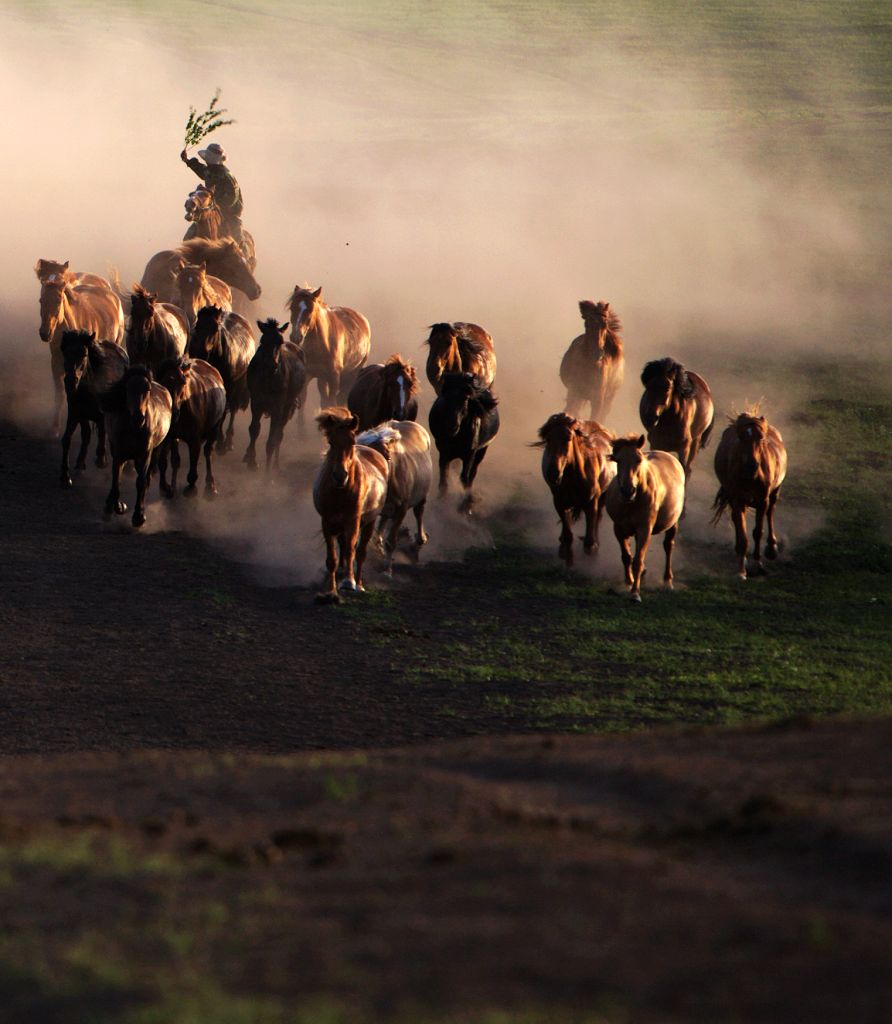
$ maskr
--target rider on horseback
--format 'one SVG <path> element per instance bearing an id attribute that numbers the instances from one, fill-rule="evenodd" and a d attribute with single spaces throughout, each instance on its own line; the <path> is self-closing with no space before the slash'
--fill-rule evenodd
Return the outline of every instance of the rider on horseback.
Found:
<path id="1" fill-rule="evenodd" d="M 209 186 L 213 186 L 215 200 L 223 216 L 223 231 L 241 244 L 243 240 L 241 217 L 243 206 L 243 200 L 238 182 L 225 165 L 226 153 L 218 143 L 211 143 L 205 149 L 199 150 L 199 155 L 205 162 L 192 158 L 188 158 L 186 148 L 181 151 L 180 158 L 191 170 Z"/>

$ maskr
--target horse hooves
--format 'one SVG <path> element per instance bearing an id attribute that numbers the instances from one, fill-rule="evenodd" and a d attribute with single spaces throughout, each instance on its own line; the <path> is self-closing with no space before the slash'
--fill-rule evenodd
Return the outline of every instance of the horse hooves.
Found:
<path id="1" fill-rule="evenodd" d="M 164 497 L 168 499 L 172 499 L 175 497 L 175 493 L 174 488 L 168 485 L 161 486 L 161 491 Z"/>
<path id="2" fill-rule="evenodd" d="M 119 515 L 123 515 L 127 512 L 128 508 L 127 504 L 123 502 L 118 502 L 114 509 L 115 514 Z"/>
<path id="3" fill-rule="evenodd" d="M 636 592 L 630 593 L 630 600 L 634 603 L 641 603 L 642 599 L 640 593 Z"/>
<path id="4" fill-rule="evenodd" d="M 205 497 L 207 500 L 211 500 L 215 499 L 218 495 L 218 491 L 216 486 L 211 485 L 205 487 Z"/>
<path id="5" fill-rule="evenodd" d="M 767 574 L 766 570 L 761 562 L 756 562 L 751 568 L 749 572 L 750 576 L 763 576 Z"/>
<path id="6" fill-rule="evenodd" d="M 139 529 L 144 525 L 146 521 L 146 517 L 144 513 L 136 512 L 132 518 L 132 524 L 134 528 Z"/>
<path id="7" fill-rule="evenodd" d="M 60 484 L 63 489 L 69 489 L 73 487 L 73 479 L 69 476 L 63 476 L 60 480 Z"/>
<path id="8" fill-rule="evenodd" d="M 339 591 L 346 593 L 352 593 L 358 590 L 357 584 L 354 581 L 344 580 L 339 584 Z"/>
<path id="9" fill-rule="evenodd" d="M 316 595 L 314 600 L 316 604 L 323 605 L 340 604 L 342 600 L 340 596 L 337 592 L 329 592 L 325 593 L 321 593 Z"/>
<path id="10" fill-rule="evenodd" d="M 183 491 L 183 495 L 187 497 L 195 497 L 197 494 L 197 489 L 194 484 L 190 484 L 185 487 Z"/>
<path id="11" fill-rule="evenodd" d="M 777 547 L 767 547 L 765 553 L 765 557 L 771 560 L 777 559 L 778 555 L 778 551 Z"/>

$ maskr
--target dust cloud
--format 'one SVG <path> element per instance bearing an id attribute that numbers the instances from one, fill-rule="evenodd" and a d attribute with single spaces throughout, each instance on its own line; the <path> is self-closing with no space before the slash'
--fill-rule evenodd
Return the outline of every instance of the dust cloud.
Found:
<path id="1" fill-rule="evenodd" d="M 0 14 L 0 87 L 9 99 L 1 144 L 5 181 L 5 244 L 0 251 L 0 347 L 8 361 L 13 416 L 32 430 L 45 428 L 50 408 L 48 357 L 38 337 L 36 258 L 69 259 L 73 268 L 103 273 L 113 263 L 124 281 L 138 280 L 150 255 L 177 243 L 185 228 L 181 204 L 197 180 L 178 158 L 187 108 L 204 105 L 216 86 L 237 124 L 215 133 L 245 194 L 244 224 L 255 236 L 262 295 L 256 317 L 284 316 L 283 302 L 295 283 L 322 285 L 327 302 L 361 309 L 372 323 L 372 360 L 400 352 L 422 365 L 427 324 L 464 319 L 485 325 L 496 341 L 503 427 L 478 477 L 490 510 L 524 498 L 533 539 L 550 549 L 558 534 L 531 440 L 546 417 L 563 406 L 557 363 L 580 327 L 578 299 L 609 299 L 625 324 L 627 380 L 608 425 L 619 433 L 637 429 L 638 371 L 646 360 L 672 354 L 702 372 L 712 382 L 719 414 L 763 396 L 769 417 L 782 423 L 799 383 L 775 382 L 759 363 L 767 351 L 808 352 L 837 345 L 856 290 L 862 305 L 875 291 L 873 247 L 863 196 L 828 165 L 827 146 L 791 121 L 759 122 L 763 107 L 746 101 L 697 39 L 658 46 L 659 24 L 649 25 L 639 9 L 595 21 L 585 5 L 435 5 L 423 18 L 410 4 L 299 6 L 268 1 L 251 9 L 220 3 L 161 4 L 153 14 L 127 4 L 6 4 Z M 265 489 L 251 485 L 238 457 L 247 432 L 240 418 L 236 452 L 218 465 L 224 496 L 215 505 L 163 511 L 156 499 L 148 509 L 150 524 L 211 535 L 273 582 L 306 582 L 320 570 L 321 542 L 308 488 L 321 445 L 312 428 L 286 432 L 283 479 Z M 431 557 L 449 557 L 468 544 L 491 542 L 486 528 L 433 509 Z M 711 449 L 695 471 L 694 502 L 712 497 Z M 812 75 L 795 84 L 815 107 L 824 102 Z M 877 299 L 866 319 L 886 316 Z M 690 528 L 709 534 L 695 514 Z M 752 351 L 751 371 L 738 351 Z"/>

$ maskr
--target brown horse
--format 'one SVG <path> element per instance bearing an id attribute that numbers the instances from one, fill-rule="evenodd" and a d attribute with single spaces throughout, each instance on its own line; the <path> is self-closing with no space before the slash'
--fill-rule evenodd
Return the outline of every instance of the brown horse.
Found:
<path id="1" fill-rule="evenodd" d="M 413 366 L 395 354 L 383 364 L 377 363 L 364 367 L 359 373 L 348 395 L 347 406 L 358 416 L 361 430 L 365 430 L 390 419 L 414 421 L 417 417 L 418 406 L 416 396 L 418 390 L 417 375 Z"/>
<path id="2" fill-rule="evenodd" d="M 260 331 L 259 345 L 248 366 L 247 378 L 252 418 L 249 427 L 249 445 L 243 460 L 250 469 L 257 469 L 256 442 L 260 433 L 262 416 L 270 416 L 270 425 L 266 448 L 266 468 L 269 472 L 273 460 L 278 467 L 280 450 L 285 427 L 301 404 L 306 382 L 305 356 L 301 349 L 285 340 L 283 336 L 288 324 L 279 325 L 274 317 L 257 323 Z"/>
<path id="3" fill-rule="evenodd" d="M 121 380 L 110 389 L 104 401 L 106 425 L 112 457 L 112 483 L 105 505 L 105 517 L 126 512 L 127 506 L 120 498 L 120 472 L 124 461 L 133 460 L 136 471 L 136 499 L 132 520 L 133 526 L 139 528 L 145 523 L 145 494 L 157 461 L 158 452 L 168 433 L 171 423 L 172 401 L 168 391 L 153 380 L 151 370 L 144 366 L 134 366 L 127 370 Z"/>
<path id="4" fill-rule="evenodd" d="M 157 295 L 148 291 L 138 284 L 134 284 L 131 296 L 131 315 L 126 337 L 126 348 L 132 365 L 144 365 L 155 371 L 164 361 L 184 355 L 188 342 L 188 324 L 184 313 L 178 306 L 168 303 L 157 301 Z"/>
<path id="5" fill-rule="evenodd" d="M 198 310 L 206 306 L 216 306 L 228 312 L 232 310 L 232 292 L 228 284 L 219 278 L 207 274 L 205 262 L 198 264 L 186 264 L 177 272 L 177 283 L 179 291 L 179 298 L 176 304 L 186 315 L 190 328 L 194 326 Z"/>
<path id="6" fill-rule="evenodd" d="M 63 385 L 64 366 L 60 347 L 62 334 L 66 331 L 83 331 L 122 346 L 124 338 L 124 315 L 120 299 L 106 287 L 69 283 L 63 275 L 50 274 L 41 282 L 39 335 L 42 341 L 49 344 L 55 403 L 54 414 L 54 430 L 57 434 L 61 428 L 62 410 L 65 395 Z"/>
<path id="7" fill-rule="evenodd" d="M 679 520 L 683 511 L 685 491 L 685 474 L 681 464 L 674 454 L 662 451 L 644 451 L 645 437 L 632 435 L 613 441 L 611 458 L 616 464 L 616 475 L 607 488 L 604 505 L 614 524 L 614 531 L 620 546 L 626 581 L 632 601 L 641 602 L 640 588 L 645 569 L 645 558 L 652 534 L 665 533 L 663 546 L 666 556 L 664 583 L 668 589 L 672 588 L 671 558 Z M 634 535 L 636 542 L 634 561 L 630 551 L 630 540 Z"/>
<path id="8" fill-rule="evenodd" d="M 563 412 L 551 416 L 539 430 L 539 441 L 532 446 L 542 448 L 542 474 L 551 491 L 554 505 L 562 525 L 559 543 L 559 555 L 569 567 L 573 565 L 573 537 L 571 525 L 584 513 L 586 525 L 583 538 L 585 554 L 590 554 L 598 548 L 598 530 L 603 504 L 603 496 L 614 472 L 614 465 L 609 458 L 615 436 L 595 421 L 580 421 Z"/>
<path id="9" fill-rule="evenodd" d="M 184 242 L 195 238 L 207 239 L 213 241 L 226 237 L 222 230 L 223 215 L 214 197 L 214 186 L 199 184 L 193 192 L 188 195 L 184 203 L 185 219 L 191 223 L 184 237 Z M 242 239 L 239 246 L 252 272 L 256 269 L 256 254 L 254 240 L 250 233 L 242 229 Z"/>
<path id="10" fill-rule="evenodd" d="M 730 508 L 736 536 L 735 550 L 738 557 L 738 573 L 741 579 L 747 579 L 746 561 L 748 548 L 746 528 L 746 511 L 748 507 L 755 509 L 754 542 L 755 573 L 764 573 L 760 551 L 764 520 L 767 512 L 768 535 L 765 552 L 767 558 L 776 559 L 778 549 L 773 520 L 774 510 L 787 469 L 787 451 L 779 431 L 753 409 L 739 415 L 724 431 L 715 455 L 714 466 L 720 485 L 713 507 L 713 524 L 717 524 L 726 508 Z"/>
<path id="11" fill-rule="evenodd" d="M 670 357 L 646 363 L 641 375 L 641 381 L 645 388 L 639 406 L 640 418 L 647 431 L 648 440 L 652 449 L 673 452 L 679 457 L 688 479 L 695 458 L 699 450 L 707 445 L 714 423 L 714 406 L 710 390 L 705 380 L 695 372 L 688 370 Z"/>
<path id="12" fill-rule="evenodd" d="M 370 325 L 365 316 L 350 308 L 328 306 L 322 299 L 322 288 L 313 289 L 296 285 L 286 304 L 290 312 L 291 332 L 290 341 L 303 349 L 306 355 L 307 383 L 316 378 L 321 401 L 324 406 L 336 401 L 343 401 L 358 372 L 366 363 L 370 349 Z"/>
<path id="13" fill-rule="evenodd" d="M 482 387 L 487 389 L 492 386 L 496 371 L 496 358 L 491 335 L 481 327 L 473 323 L 456 322 L 432 324 L 426 344 L 430 347 L 426 365 L 426 375 L 436 394 L 440 394 L 444 375 L 448 373 L 469 373 L 477 377 Z"/>
<path id="14" fill-rule="evenodd" d="M 393 562 L 399 530 L 409 509 L 413 510 L 417 524 L 416 541 L 414 552 L 415 557 L 428 538 L 423 525 L 424 510 L 433 475 L 430 434 L 423 426 L 412 421 L 391 420 L 361 434 L 356 439 L 356 444 L 369 446 L 384 455 L 390 465 L 386 499 L 378 525 L 379 531 L 383 531 L 384 523 L 390 521 L 390 528 L 383 545 L 388 561 L 385 575 L 392 576 Z"/>
<path id="15" fill-rule="evenodd" d="M 589 402 L 592 419 L 597 420 L 606 419 L 624 377 L 624 361 L 621 322 L 608 303 L 583 300 L 578 303 L 585 329 L 584 333 L 573 340 L 562 359 L 560 367 L 560 378 L 567 388 L 566 413 L 574 417 L 580 416 L 585 403 Z"/>
<path id="16" fill-rule="evenodd" d="M 140 283 L 144 288 L 157 294 L 163 301 L 176 303 L 179 293 L 177 276 L 181 268 L 187 264 L 205 263 L 209 273 L 244 293 L 252 301 L 260 297 L 261 289 L 245 257 L 237 243 L 231 238 L 212 240 L 194 237 L 172 250 L 164 250 L 154 255 L 147 264 Z"/>
<path id="17" fill-rule="evenodd" d="M 321 517 L 327 552 L 326 562 L 328 590 L 318 599 L 337 602 L 336 571 L 339 564 L 344 573 L 340 589 L 348 591 L 363 591 L 362 571 L 368 545 L 378 517 L 383 510 L 387 493 L 388 463 L 380 453 L 368 447 L 354 444 L 358 419 L 346 408 L 336 407 L 325 410 L 316 417 L 317 424 L 328 440 L 329 448 L 315 479 L 313 491 L 314 505 Z M 340 559 L 336 558 L 336 543 L 339 548 Z"/>
<path id="18" fill-rule="evenodd" d="M 178 441 L 182 440 L 188 446 L 190 463 L 184 495 L 195 496 L 196 490 L 198 457 L 203 443 L 206 468 L 205 493 L 209 497 L 217 494 L 213 473 L 212 456 L 215 445 L 219 439 L 226 410 L 226 394 L 222 378 L 214 367 L 200 359 L 190 360 L 178 358 L 165 361 L 158 370 L 158 381 L 170 394 L 172 402 L 172 416 L 170 429 L 160 454 L 160 489 L 169 498 L 174 498 L 180 461 Z M 168 454 L 172 464 L 170 484 L 167 481 Z"/>
<path id="19" fill-rule="evenodd" d="M 34 269 L 41 284 L 56 278 L 62 278 L 68 284 L 72 286 L 81 285 L 105 289 L 111 291 L 113 290 L 109 281 L 98 275 L 87 272 L 77 272 L 69 270 L 69 261 L 61 262 L 42 259 L 38 259 Z"/>

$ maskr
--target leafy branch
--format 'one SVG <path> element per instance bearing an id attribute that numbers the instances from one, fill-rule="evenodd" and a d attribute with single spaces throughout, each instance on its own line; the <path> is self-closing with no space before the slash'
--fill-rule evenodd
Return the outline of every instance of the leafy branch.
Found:
<path id="1" fill-rule="evenodd" d="M 200 141 L 219 127 L 235 123 L 233 119 L 223 119 L 228 110 L 218 107 L 221 91 L 218 87 L 207 109 L 202 113 L 198 113 L 191 105 L 185 129 L 185 143 L 187 147 L 197 145 Z"/>

